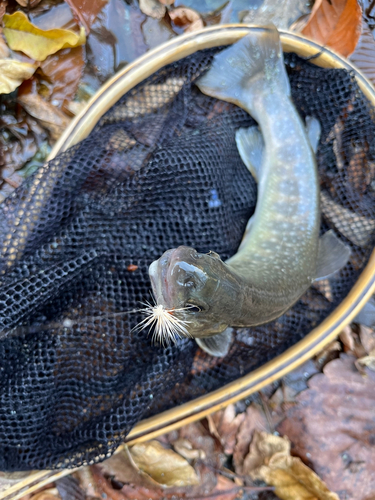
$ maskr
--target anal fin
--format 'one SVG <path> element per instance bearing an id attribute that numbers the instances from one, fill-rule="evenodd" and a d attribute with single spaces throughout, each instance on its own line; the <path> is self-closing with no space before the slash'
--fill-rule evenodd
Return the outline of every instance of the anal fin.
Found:
<path id="1" fill-rule="evenodd" d="M 219 357 L 223 357 L 228 353 L 232 340 L 232 328 L 228 328 L 221 333 L 210 337 L 204 338 L 197 338 L 195 339 L 199 347 L 212 356 Z"/>
<path id="2" fill-rule="evenodd" d="M 264 146 L 264 141 L 261 133 L 257 126 L 254 126 L 247 129 L 241 128 L 236 131 L 236 142 L 238 150 L 242 160 L 253 176 L 256 181 L 259 182 Z"/>
<path id="3" fill-rule="evenodd" d="M 347 264 L 351 253 L 350 248 L 337 238 L 333 230 L 330 230 L 322 236 L 319 241 L 319 246 L 317 264 L 316 276 L 315 280 L 321 280 L 330 276 L 338 271 Z"/>

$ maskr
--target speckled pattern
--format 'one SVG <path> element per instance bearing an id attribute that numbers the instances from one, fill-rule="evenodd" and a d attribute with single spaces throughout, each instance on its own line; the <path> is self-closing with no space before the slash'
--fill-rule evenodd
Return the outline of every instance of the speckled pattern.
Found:
<path id="1" fill-rule="evenodd" d="M 12 194 L 0 208 L 0 470 L 45 469 L 77 466 L 101 460 L 113 452 L 136 422 L 145 417 L 207 393 L 255 369 L 301 339 L 333 310 L 348 292 L 366 264 L 372 248 L 375 216 L 374 189 L 374 111 L 359 91 L 352 76 L 342 70 L 320 70 L 292 55 L 285 56 L 295 103 L 303 118 L 307 115 L 316 116 L 323 126 L 317 158 L 324 201 L 321 232 L 334 227 L 342 240 L 351 245 L 352 256 L 348 266 L 330 280 L 311 288 L 288 313 L 268 325 L 236 332 L 236 339 L 226 359 L 211 358 L 198 349 L 195 342 L 186 339 L 167 349 L 152 345 L 146 332 L 130 331 L 142 318 L 138 313 L 128 313 L 149 297 L 148 265 L 166 250 L 181 245 L 194 246 L 199 252 L 216 251 L 224 260 L 235 253 L 256 202 L 256 185 L 237 153 L 234 136 L 235 130 L 255 123 L 240 109 L 201 95 L 192 83 L 209 65 L 215 50 L 202 51 L 158 72 L 121 99 L 102 119 L 87 139 L 49 163 Z"/>

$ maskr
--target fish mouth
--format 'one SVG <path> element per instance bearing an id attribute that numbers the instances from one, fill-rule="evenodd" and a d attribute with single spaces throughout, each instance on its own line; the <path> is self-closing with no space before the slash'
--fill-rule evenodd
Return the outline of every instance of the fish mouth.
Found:
<path id="1" fill-rule="evenodd" d="M 171 276 L 175 265 L 178 261 L 190 259 L 197 254 L 195 250 L 188 247 L 180 246 L 180 247 L 168 250 L 157 260 L 152 263 L 149 268 L 149 274 L 154 295 L 157 304 L 163 306 L 168 309 L 173 309 L 176 305 L 173 299 L 173 291 L 174 287 L 169 284 L 173 281 Z"/>
<path id="2" fill-rule="evenodd" d="M 166 308 L 171 308 L 171 298 L 169 293 L 168 278 L 168 271 L 170 267 L 171 263 L 171 258 L 173 254 L 177 249 L 172 249 L 167 251 L 157 260 L 152 263 L 149 268 L 149 274 L 152 288 L 155 299 L 157 304 L 165 307 Z"/>

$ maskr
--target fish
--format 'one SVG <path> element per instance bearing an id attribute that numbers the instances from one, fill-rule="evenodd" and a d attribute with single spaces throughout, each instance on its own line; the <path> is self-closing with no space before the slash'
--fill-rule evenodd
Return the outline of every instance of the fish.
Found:
<path id="1" fill-rule="evenodd" d="M 308 117 L 305 125 L 293 104 L 278 31 L 273 25 L 256 30 L 216 55 L 210 68 L 197 82 L 198 89 L 205 94 L 235 104 L 250 114 L 257 121 L 258 126 L 237 130 L 235 138 L 240 156 L 258 184 L 258 196 L 255 211 L 248 222 L 244 236 L 236 254 L 224 262 L 216 252 L 200 253 L 186 245 L 168 250 L 149 266 L 149 274 L 156 305 L 149 307 L 147 325 L 155 324 L 157 336 L 174 338 L 184 336 L 194 338 L 199 346 L 213 356 L 223 356 L 228 353 L 232 340 L 232 328 L 252 327 L 272 321 L 286 312 L 316 280 L 326 278 L 343 267 L 349 259 L 350 249 L 330 230 L 319 239 L 320 220 L 319 181 L 315 156 L 320 134 L 320 124 L 314 117 Z M 164 327 L 172 316 L 179 326 L 167 333 Z"/>

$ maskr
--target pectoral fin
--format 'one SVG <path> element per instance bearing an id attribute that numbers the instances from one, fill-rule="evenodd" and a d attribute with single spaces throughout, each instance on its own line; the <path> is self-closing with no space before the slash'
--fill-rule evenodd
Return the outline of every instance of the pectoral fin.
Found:
<path id="1" fill-rule="evenodd" d="M 247 129 L 241 128 L 236 131 L 236 142 L 238 150 L 242 160 L 249 170 L 257 182 L 259 181 L 264 147 L 264 143 L 262 135 L 257 126 L 254 126 Z"/>
<path id="2" fill-rule="evenodd" d="M 306 116 L 306 128 L 309 141 L 312 149 L 315 154 L 317 151 L 319 141 L 321 134 L 321 126 L 318 120 L 314 117 L 310 116 Z"/>
<path id="3" fill-rule="evenodd" d="M 345 266 L 349 259 L 351 253 L 350 248 L 337 238 L 333 230 L 330 230 L 320 238 L 317 263 L 316 281 L 324 279 L 335 273 Z"/>
<path id="4" fill-rule="evenodd" d="M 199 347 L 212 356 L 219 357 L 223 357 L 228 353 L 230 345 L 232 341 L 232 328 L 228 328 L 221 333 L 211 337 L 203 338 L 197 338 L 195 339 Z"/>

